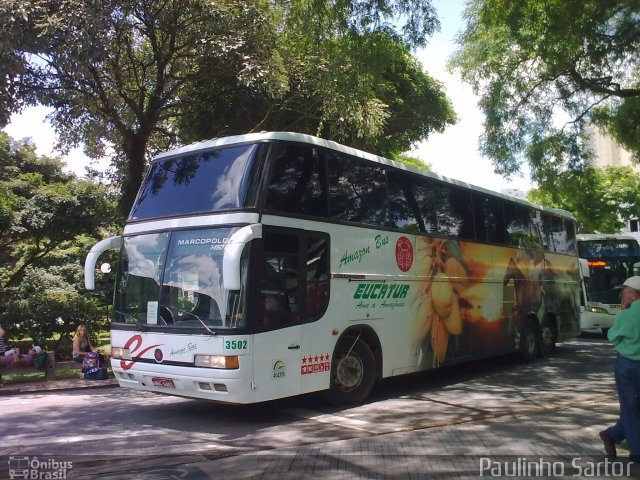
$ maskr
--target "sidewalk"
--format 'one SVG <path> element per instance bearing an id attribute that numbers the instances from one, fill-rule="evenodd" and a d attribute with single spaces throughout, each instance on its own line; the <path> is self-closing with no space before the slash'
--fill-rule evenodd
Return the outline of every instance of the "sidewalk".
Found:
<path id="1" fill-rule="evenodd" d="M 57 391 L 63 391 L 79 389 L 90 389 L 115 387 L 119 384 L 115 378 L 110 377 L 108 380 L 85 380 L 81 378 L 64 379 L 47 381 L 43 380 L 42 381 L 18 383 L 5 383 L 5 387 L 0 387 L 0 396 L 18 395 L 28 393 L 47 393 Z"/>

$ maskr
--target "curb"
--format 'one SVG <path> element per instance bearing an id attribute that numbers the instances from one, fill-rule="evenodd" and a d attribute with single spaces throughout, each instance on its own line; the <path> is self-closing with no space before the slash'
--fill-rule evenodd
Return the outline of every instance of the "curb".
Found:
<path id="1" fill-rule="evenodd" d="M 85 380 L 81 379 L 75 380 L 56 380 L 42 383 L 6 385 L 0 388 L 0 396 L 8 396 L 26 394 L 44 394 L 52 392 L 58 392 L 74 390 L 99 389 L 118 387 L 118 382 L 114 377 L 107 380 Z"/>

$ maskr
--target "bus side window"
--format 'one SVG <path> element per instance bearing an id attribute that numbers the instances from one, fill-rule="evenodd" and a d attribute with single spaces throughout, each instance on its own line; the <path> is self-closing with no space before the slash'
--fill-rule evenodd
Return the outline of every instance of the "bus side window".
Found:
<path id="1" fill-rule="evenodd" d="M 301 287 L 299 273 L 300 251 L 300 238 L 298 234 L 288 233 L 264 232 L 263 251 L 258 284 L 258 322 L 260 328 L 275 328 L 294 324 L 300 321 Z"/>
<path id="2" fill-rule="evenodd" d="M 329 243 L 326 237 L 316 237 L 310 235 L 307 239 L 306 274 L 306 312 L 305 319 L 310 320 L 315 319 L 323 313 L 326 308 L 329 297 Z"/>
<path id="3" fill-rule="evenodd" d="M 541 233 L 530 212 L 529 208 L 512 202 L 505 202 L 504 207 L 505 222 L 507 233 L 507 243 L 512 246 L 527 248 L 538 248 L 542 246 L 541 237 Z"/>
<path id="4" fill-rule="evenodd" d="M 386 179 L 386 172 L 381 166 L 371 165 L 359 159 L 337 152 L 328 152 L 329 178 L 330 216 L 335 219 L 372 225 L 387 226 L 388 222 L 388 209 Z"/>
<path id="5" fill-rule="evenodd" d="M 450 209 L 449 204 L 449 192 L 447 186 L 436 182 L 430 179 L 422 179 L 417 186 L 416 191 L 416 196 L 420 207 L 420 211 L 424 226 L 424 232 L 430 234 L 446 233 L 454 229 L 456 236 L 459 225 L 452 223 L 451 216 L 447 213 Z"/>
<path id="6" fill-rule="evenodd" d="M 271 329 L 290 326 L 301 322 L 317 320 L 327 308 L 329 297 L 330 276 L 329 245 L 329 236 L 321 233 L 300 231 L 284 233 L 269 231 L 264 234 L 262 255 L 258 265 L 257 292 L 257 307 L 258 328 L 263 329 Z"/>
<path id="7" fill-rule="evenodd" d="M 452 209 L 455 216 L 459 219 L 460 225 L 457 234 L 457 238 L 464 240 L 475 240 L 475 229 L 474 225 L 471 199 L 470 192 L 460 188 L 452 187 L 450 191 L 450 198 Z"/>
<path id="8" fill-rule="evenodd" d="M 434 183 L 431 192 L 429 192 L 429 205 L 426 207 L 432 209 L 436 212 L 437 224 L 437 232 L 433 232 L 452 238 L 457 238 L 471 240 L 475 239 L 473 216 L 471 205 L 470 192 L 445 184 L 439 185 Z"/>
<path id="9" fill-rule="evenodd" d="M 477 240 L 495 243 L 504 243 L 505 239 L 504 230 L 504 222 L 502 208 L 502 200 L 498 198 L 482 194 L 477 192 L 473 192 L 473 201 Z"/>
<path id="10" fill-rule="evenodd" d="M 259 315 L 261 327 L 274 327 L 280 322 L 282 312 L 284 312 L 284 297 L 285 293 L 283 288 L 280 259 L 276 258 L 265 258 L 263 265 L 262 276 L 259 295 L 259 302 L 260 310 Z"/>
<path id="11" fill-rule="evenodd" d="M 543 242 L 546 251 L 557 252 L 568 252 L 568 240 L 562 218 L 545 213 L 543 215 Z"/>
<path id="12" fill-rule="evenodd" d="M 577 249 L 576 228 L 575 222 L 570 220 L 564 219 L 564 231 L 566 235 L 566 249 L 563 251 L 573 254 L 577 254 Z"/>
<path id="13" fill-rule="evenodd" d="M 425 232 L 425 226 L 421 216 L 419 203 L 422 198 L 422 193 L 420 188 L 416 188 L 416 183 L 413 178 L 407 175 L 399 175 L 396 171 L 387 171 L 388 181 L 390 212 L 390 217 L 389 226 L 405 232 Z"/>
<path id="14" fill-rule="evenodd" d="M 274 157 L 267 192 L 265 208 L 271 210 L 320 217 L 327 217 L 326 174 L 323 161 L 321 161 L 315 148 L 305 146 L 287 145 L 278 156 Z"/>

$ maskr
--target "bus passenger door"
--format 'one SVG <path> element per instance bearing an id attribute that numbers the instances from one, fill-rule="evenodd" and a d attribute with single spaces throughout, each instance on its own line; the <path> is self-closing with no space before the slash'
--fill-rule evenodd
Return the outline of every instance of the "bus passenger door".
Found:
<path id="1" fill-rule="evenodd" d="M 254 339 L 253 364 L 255 385 L 257 397 L 262 401 L 300 394 L 300 381 L 301 345 L 301 326 L 297 325 L 281 329 L 255 334 Z"/>
<path id="2" fill-rule="evenodd" d="M 253 303 L 250 308 L 254 313 L 255 329 L 253 359 L 254 380 L 257 399 L 266 400 L 300 394 L 300 367 L 302 354 L 301 321 L 300 309 L 304 284 L 301 279 L 300 235 L 294 231 L 264 226 L 262 241 L 257 242 L 254 260 Z"/>

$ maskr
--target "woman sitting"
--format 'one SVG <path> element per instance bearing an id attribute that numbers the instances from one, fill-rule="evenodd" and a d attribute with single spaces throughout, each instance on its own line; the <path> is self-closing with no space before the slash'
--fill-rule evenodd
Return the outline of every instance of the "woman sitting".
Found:
<path id="1" fill-rule="evenodd" d="M 97 350 L 92 344 L 90 340 L 86 326 L 84 324 L 80 324 L 77 328 L 76 333 L 73 340 L 73 347 L 72 352 L 73 360 L 81 364 L 82 364 L 85 355 L 90 352 L 97 352 Z"/>

